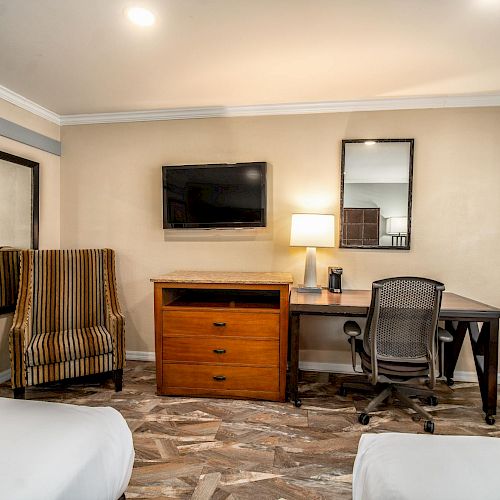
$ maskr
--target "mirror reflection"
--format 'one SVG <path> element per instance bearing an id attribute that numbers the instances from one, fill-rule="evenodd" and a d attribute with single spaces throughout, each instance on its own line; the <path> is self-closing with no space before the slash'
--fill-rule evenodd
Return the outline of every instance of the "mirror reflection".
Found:
<path id="1" fill-rule="evenodd" d="M 31 170 L 27 168 L 22 168 L 17 164 L 9 162 L 5 160 L 0 160 L 0 246 L 9 246 L 19 248 L 30 248 L 31 244 Z"/>
<path id="2" fill-rule="evenodd" d="M 0 151 L 0 314 L 13 311 L 16 305 L 19 276 L 19 253 L 21 249 L 38 248 L 38 163 Z"/>
<path id="3" fill-rule="evenodd" d="M 383 139 L 371 140 L 358 139 L 342 141 L 341 231 L 341 246 L 355 248 L 375 248 L 410 249 L 411 193 L 413 153 L 414 139 Z"/>

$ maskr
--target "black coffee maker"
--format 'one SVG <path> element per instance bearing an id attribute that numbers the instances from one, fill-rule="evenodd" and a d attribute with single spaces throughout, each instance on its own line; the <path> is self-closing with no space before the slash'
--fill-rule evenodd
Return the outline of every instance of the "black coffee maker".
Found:
<path id="1" fill-rule="evenodd" d="M 335 293 L 342 293 L 341 276 L 342 278 L 343 269 L 339 267 L 328 267 L 328 291 Z"/>

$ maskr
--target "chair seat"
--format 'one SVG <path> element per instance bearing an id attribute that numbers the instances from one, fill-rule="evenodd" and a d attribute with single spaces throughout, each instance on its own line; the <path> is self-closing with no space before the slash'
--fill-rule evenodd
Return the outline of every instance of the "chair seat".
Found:
<path id="1" fill-rule="evenodd" d="M 404 376 L 415 377 L 428 375 L 429 371 L 428 363 L 409 363 L 384 361 L 378 360 L 378 373 L 398 377 Z M 372 372 L 372 366 L 371 357 L 363 351 L 358 354 L 360 354 L 363 371 L 370 373 Z"/>
<path id="2" fill-rule="evenodd" d="M 101 326 L 92 326 L 81 329 L 37 334 L 33 336 L 26 349 L 26 360 L 28 366 L 38 366 L 75 360 L 92 357 L 112 352 L 113 348 L 112 337 L 105 327 Z"/>

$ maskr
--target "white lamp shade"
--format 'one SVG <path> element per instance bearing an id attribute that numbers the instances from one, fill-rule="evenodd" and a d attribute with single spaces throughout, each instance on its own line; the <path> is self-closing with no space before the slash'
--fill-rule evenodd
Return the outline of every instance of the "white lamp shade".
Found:
<path id="1" fill-rule="evenodd" d="M 388 217 L 386 224 L 386 234 L 407 234 L 408 221 L 407 217 Z"/>
<path id="2" fill-rule="evenodd" d="M 315 247 L 335 247 L 334 228 L 334 215 L 310 214 L 292 214 L 292 220 L 290 246 Z"/>

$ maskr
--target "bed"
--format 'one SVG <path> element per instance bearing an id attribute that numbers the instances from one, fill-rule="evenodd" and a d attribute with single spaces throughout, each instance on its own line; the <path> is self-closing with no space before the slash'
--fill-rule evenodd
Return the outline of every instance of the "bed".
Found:
<path id="1" fill-rule="evenodd" d="M 131 433 L 123 417 L 114 408 L 104 407 L 95 408 L 65 404 L 0 398 L 0 498 L 12 500 L 31 500 L 35 498 L 41 500 L 117 500 L 124 494 L 131 475 L 134 459 L 134 451 Z"/>
<path id="2" fill-rule="evenodd" d="M 402 433 L 384 433 L 380 434 L 363 434 L 360 440 L 353 470 L 353 500 L 469 500 L 477 498 L 492 499 L 500 499 L 500 475 L 497 470 L 500 459 L 500 439 L 491 437 L 409 434 Z"/>

